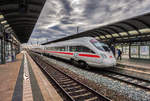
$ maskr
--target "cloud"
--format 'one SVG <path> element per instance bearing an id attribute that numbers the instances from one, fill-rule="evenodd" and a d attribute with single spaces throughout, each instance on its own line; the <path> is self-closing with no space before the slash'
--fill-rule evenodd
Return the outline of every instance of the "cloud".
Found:
<path id="1" fill-rule="evenodd" d="M 36 25 L 29 41 L 30 42 L 31 42 L 33 38 L 35 40 L 36 38 L 44 40 L 44 38 L 46 39 L 53 40 L 57 39 L 74 34 L 76 34 L 76 27 L 79 26 L 79 32 L 85 31 L 91 29 L 101 26 L 118 21 L 130 18 L 134 16 L 140 15 L 142 14 L 150 11 L 150 4 L 149 0 L 47 0 L 45 4 L 41 14 Z"/>

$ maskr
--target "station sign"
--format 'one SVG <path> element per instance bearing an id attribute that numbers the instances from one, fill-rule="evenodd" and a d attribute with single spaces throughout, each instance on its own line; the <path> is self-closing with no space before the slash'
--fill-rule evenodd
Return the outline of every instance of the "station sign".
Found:
<path id="1" fill-rule="evenodd" d="M 140 46 L 140 55 L 148 56 L 147 55 L 149 56 L 149 46 Z"/>
<path id="2" fill-rule="evenodd" d="M 132 46 L 131 49 L 131 54 L 136 55 L 138 55 L 138 46 Z"/>

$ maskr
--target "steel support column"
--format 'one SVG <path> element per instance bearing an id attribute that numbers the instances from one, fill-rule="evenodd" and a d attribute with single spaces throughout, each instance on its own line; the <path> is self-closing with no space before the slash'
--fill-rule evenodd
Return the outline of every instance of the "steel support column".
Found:
<path id="1" fill-rule="evenodd" d="M 11 45 L 11 55 L 12 61 L 14 61 L 13 50 L 13 38 L 11 37 L 12 38 Z"/>
<path id="2" fill-rule="evenodd" d="M 0 38 L 0 42 L 1 44 L 0 49 L 1 47 L 0 54 L 1 55 L 0 58 L 2 63 L 2 38 Z"/>
<path id="3" fill-rule="evenodd" d="M 2 61 L 1 60 L 2 64 L 5 64 L 6 63 L 5 56 L 5 34 L 3 32 L 3 36 L 1 42 L 1 57 L 2 55 L 1 59 Z"/>
<path id="4" fill-rule="evenodd" d="M 131 59 L 131 43 L 129 43 L 129 59 Z"/>

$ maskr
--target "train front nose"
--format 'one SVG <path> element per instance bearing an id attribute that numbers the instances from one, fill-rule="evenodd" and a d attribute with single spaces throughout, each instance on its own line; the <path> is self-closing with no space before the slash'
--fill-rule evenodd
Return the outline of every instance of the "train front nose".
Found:
<path id="1" fill-rule="evenodd" d="M 103 62 L 105 65 L 105 66 L 110 67 L 112 67 L 116 65 L 116 59 L 112 58 L 110 59 L 104 59 Z"/>
<path id="2" fill-rule="evenodd" d="M 104 59 L 103 62 L 105 65 L 105 66 L 110 67 L 112 67 L 116 65 L 116 61 L 115 57 L 111 54 L 107 54 L 107 58 Z"/>

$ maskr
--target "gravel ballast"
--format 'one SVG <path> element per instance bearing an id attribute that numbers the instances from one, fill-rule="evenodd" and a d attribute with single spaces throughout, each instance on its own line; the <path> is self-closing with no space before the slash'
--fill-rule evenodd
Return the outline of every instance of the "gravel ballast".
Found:
<path id="1" fill-rule="evenodd" d="M 60 61 L 56 61 L 55 59 L 47 58 L 49 61 L 54 63 L 60 66 L 73 72 L 78 75 L 83 76 L 83 77 L 96 83 L 97 84 L 103 85 L 112 90 L 118 92 L 118 94 L 121 94 L 126 96 L 133 100 L 138 101 L 150 101 L 150 92 L 146 92 L 145 90 L 141 89 L 137 89 L 136 87 L 129 85 L 125 83 L 120 82 L 116 80 L 111 79 L 107 77 L 97 74 L 94 73 L 80 68 L 78 68 L 72 65 L 70 65 Z"/>

